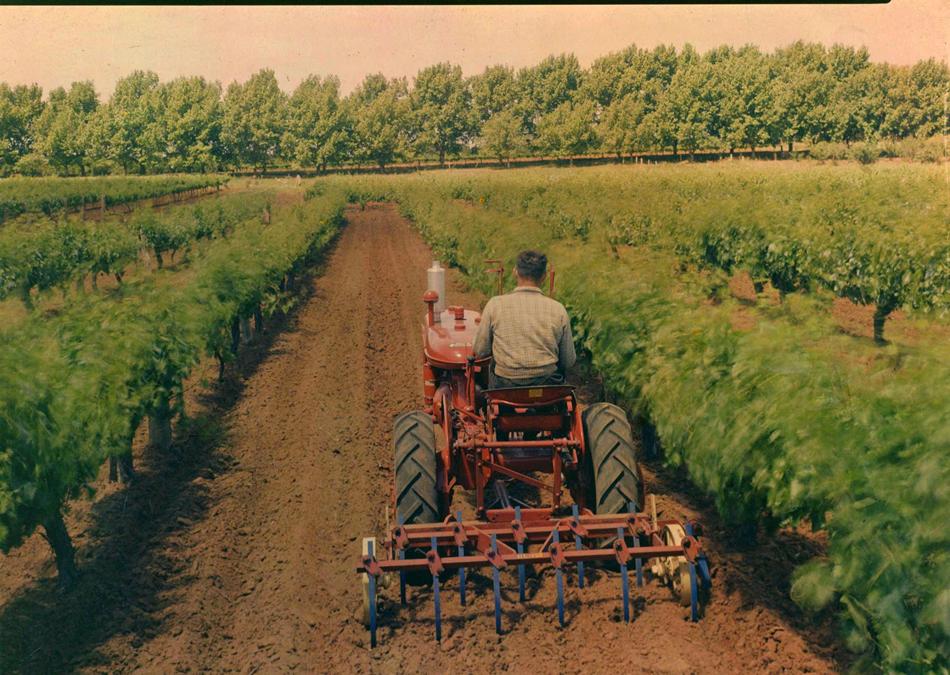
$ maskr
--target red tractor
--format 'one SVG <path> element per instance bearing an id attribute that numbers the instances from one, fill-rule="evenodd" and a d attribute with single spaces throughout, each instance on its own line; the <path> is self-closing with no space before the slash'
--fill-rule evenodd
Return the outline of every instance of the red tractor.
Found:
<path id="1" fill-rule="evenodd" d="M 653 559 L 652 572 L 666 581 L 691 608 L 694 621 L 699 617 L 699 586 L 709 586 L 708 566 L 692 524 L 656 518 L 656 512 L 643 513 L 645 492 L 636 457 L 634 438 L 625 411 L 611 403 L 578 404 L 573 387 L 564 385 L 489 389 L 490 357 L 477 358 L 471 349 L 481 314 L 456 305 L 442 309 L 439 294 L 445 287 L 430 274 L 430 289 L 423 298 L 427 308 L 423 326 L 423 409 L 398 415 L 393 426 L 396 524 L 385 545 L 388 559 L 378 559 L 375 538 L 365 539 L 358 571 L 364 575 L 364 616 L 375 644 L 377 583 L 386 572 L 399 572 L 401 601 L 405 603 L 407 582 L 432 582 L 436 605 L 436 638 L 441 639 L 439 584 L 446 570 L 458 569 L 461 598 L 465 604 L 465 569 L 475 567 L 493 567 L 497 631 L 501 632 L 499 572 L 510 564 L 518 566 L 519 596 L 524 599 L 525 565 L 545 563 L 556 567 L 559 617 L 563 625 L 563 570 L 568 563 L 577 563 L 578 587 L 584 588 L 584 563 L 614 561 L 622 574 L 623 616 L 629 621 L 628 561 L 634 563 L 638 585 L 643 581 L 642 559 Z M 452 512 L 453 492 L 458 488 L 473 492 L 474 519 L 464 520 L 460 511 Z M 571 501 L 565 504 L 565 486 Z"/>

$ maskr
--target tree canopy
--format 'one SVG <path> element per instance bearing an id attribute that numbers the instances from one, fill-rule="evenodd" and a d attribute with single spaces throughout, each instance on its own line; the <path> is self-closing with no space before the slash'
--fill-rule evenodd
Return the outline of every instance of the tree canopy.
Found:
<path id="1" fill-rule="evenodd" d="M 243 166 L 262 170 L 278 164 L 323 169 L 348 162 L 368 162 L 383 168 L 399 160 L 445 159 L 471 152 L 507 160 L 516 153 L 569 155 L 598 151 L 623 156 L 634 152 L 756 149 L 780 146 L 792 150 L 796 143 L 878 141 L 947 134 L 949 116 L 944 102 L 950 85 L 948 64 L 932 58 L 907 67 L 871 62 L 866 48 L 798 42 L 765 54 L 753 45 L 718 47 L 702 54 L 688 44 L 679 50 L 668 44 L 646 49 L 633 45 L 597 59 L 585 70 L 573 54 L 551 55 L 532 67 L 491 66 L 467 79 L 459 66 L 446 62 L 422 68 L 413 79 L 390 79 L 380 73 L 367 75 L 356 89 L 344 97 L 336 76 L 309 75 L 290 94 L 281 90 L 276 73 L 266 69 L 225 87 L 200 77 L 182 77 L 162 83 L 156 73 L 138 70 L 119 80 L 111 97 L 100 96 L 88 80 L 44 93 L 38 86 L 0 84 L 0 175 L 196 172 Z"/>

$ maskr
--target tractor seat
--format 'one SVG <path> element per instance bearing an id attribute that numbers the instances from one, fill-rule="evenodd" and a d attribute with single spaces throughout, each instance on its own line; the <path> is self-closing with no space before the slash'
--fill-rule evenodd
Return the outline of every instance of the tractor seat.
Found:
<path id="1" fill-rule="evenodd" d="M 561 435 L 569 430 L 571 425 L 571 412 L 574 408 L 574 388 L 566 385 L 547 385 L 491 389 L 484 391 L 487 407 L 493 411 L 493 425 L 496 433 L 523 432 L 531 435 L 541 432 L 548 432 Z"/>
<path id="2" fill-rule="evenodd" d="M 549 405 L 563 400 L 567 397 L 573 397 L 574 387 L 567 385 L 541 385 L 539 386 L 509 387 L 483 390 L 483 393 L 489 403 L 498 403 L 504 405 L 523 407 L 539 407 Z"/>

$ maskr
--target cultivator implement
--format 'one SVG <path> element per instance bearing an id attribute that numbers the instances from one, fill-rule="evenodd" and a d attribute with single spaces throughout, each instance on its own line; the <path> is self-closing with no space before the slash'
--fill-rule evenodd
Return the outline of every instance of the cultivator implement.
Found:
<path id="1" fill-rule="evenodd" d="M 550 565 L 555 571 L 557 594 L 556 606 L 559 625 L 565 626 L 564 599 L 564 573 L 569 565 L 576 566 L 577 588 L 584 589 L 586 581 L 585 564 L 600 562 L 614 562 L 619 566 L 620 602 L 624 623 L 631 621 L 630 572 L 634 574 L 636 586 L 644 584 L 644 562 L 651 562 L 650 574 L 667 584 L 682 603 L 690 607 L 691 621 L 699 621 L 701 593 L 711 585 L 708 563 L 694 524 L 657 518 L 654 514 L 636 513 L 632 503 L 628 514 L 596 515 L 575 505 L 567 517 L 553 517 L 550 509 L 502 509 L 490 511 L 486 521 L 464 521 L 459 513 L 439 524 L 400 525 L 394 528 L 384 547 L 389 559 L 377 559 L 375 539 L 367 539 L 356 571 L 363 576 L 364 600 L 364 619 L 369 628 L 372 646 L 377 645 L 377 598 L 384 574 L 399 574 L 400 604 L 406 605 L 407 574 L 431 574 L 436 640 L 441 641 L 441 584 L 451 572 L 457 571 L 460 603 L 466 605 L 466 571 L 473 568 L 491 568 L 496 632 L 502 634 L 501 570 L 512 567 L 517 570 L 519 601 L 525 601 L 526 566 Z"/>

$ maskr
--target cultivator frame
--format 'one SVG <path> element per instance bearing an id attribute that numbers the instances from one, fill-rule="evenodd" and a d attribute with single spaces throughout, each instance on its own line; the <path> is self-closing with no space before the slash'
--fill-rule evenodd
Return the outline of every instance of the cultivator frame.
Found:
<path id="1" fill-rule="evenodd" d="M 690 617 L 694 622 L 700 619 L 700 593 L 711 585 L 708 561 L 699 540 L 697 524 L 656 518 L 655 507 L 652 514 L 634 512 L 632 502 L 628 513 L 597 515 L 574 504 L 569 515 L 557 516 L 548 508 L 526 509 L 521 508 L 488 510 L 486 520 L 465 521 L 460 512 L 438 524 L 399 525 L 393 529 L 385 545 L 389 558 L 377 559 L 375 540 L 365 539 L 363 556 L 355 570 L 364 577 L 364 600 L 367 604 L 371 646 L 377 645 L 377 596 L 381 575 L 398 572 L 400 579 L 400 603 L 406 606 L 406 575 L 414 571 L 431 573 L 435 616 L 435 640 L 441 641 L 441 602 L 440 579 L 446 571 L 458 570 L 460 603 L 466 606 L 466 569 L 492 567 L 495 628 L 502 635 L 500 570 L 513 565 L 518 571 L 519 601 L 525 601 L 526 565 L 550 564 L 556 570 L 558 624 L 565 627 L 563 574 L 567 565 L 576 564 L 579 590 L 585 588 L 585 563 L 616 561 L 620 571 L 623 622 L 631 621 L 628 565 L 633 564 L 637 586 L 643 586 L 643 560 L 658 561 L 651 571 L 671 585 L 682 601 L 690 606 Z M 407 558 L 407 551 L 428 548 L 424 558 Z"/>

